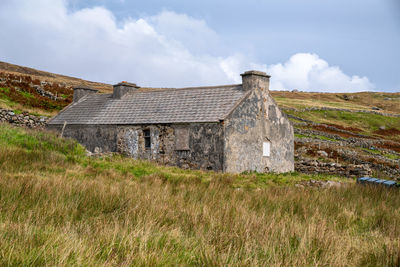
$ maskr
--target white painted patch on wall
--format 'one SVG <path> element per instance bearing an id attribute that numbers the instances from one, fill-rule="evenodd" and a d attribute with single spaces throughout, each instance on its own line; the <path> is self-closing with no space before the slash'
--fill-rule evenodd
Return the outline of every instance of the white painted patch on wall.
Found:
<path id="1" fill-rule="evenodd" d="M 270 142 L 268 141 L 264 141 L 263 144 L 263 156 L 265 157 L 269 157 L 270 155 Z"/>

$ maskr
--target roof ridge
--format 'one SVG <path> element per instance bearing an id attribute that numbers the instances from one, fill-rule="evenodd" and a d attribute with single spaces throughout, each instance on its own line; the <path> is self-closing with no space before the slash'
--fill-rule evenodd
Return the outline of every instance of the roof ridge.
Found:
<path id="1" fill-rule="evenodd" d="M 238 87 L 243 85 L 241 84 L 230 84 L 232 85 L 227 85 L 211 86 L 203 86 L 191 87 L 175 88 L 178 89 L 204 89 L 202 88 L 207 89 L 219 88 L 223 88 Z"/>

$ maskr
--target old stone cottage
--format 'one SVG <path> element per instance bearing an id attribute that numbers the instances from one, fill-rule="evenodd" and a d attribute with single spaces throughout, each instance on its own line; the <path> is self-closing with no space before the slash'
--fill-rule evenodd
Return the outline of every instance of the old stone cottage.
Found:
<path id="1" fill-rule="evenodd" d="M 63 136 L 75 138 L 90 151 L 119 152 L 135 158 L 146 159 L 169 165 L 175 165 L 185 168 L 203 169 L 236 173 L 245 171 L 272 172 L 285 172 L 294 170 L 294 138 L 292 125 L 271 97 L 269 93 L 269 76 L 263 72 L 249 71 L 242 74 L 242 84 L 222 86 L 173 89 L 142 88 L 125 82 L 115 85 L 112 94 L 99 94 L 96 90 L 85 88 L 75 88 L 73 102 L 48 123 L 48 127 L 63 132 Z"/>

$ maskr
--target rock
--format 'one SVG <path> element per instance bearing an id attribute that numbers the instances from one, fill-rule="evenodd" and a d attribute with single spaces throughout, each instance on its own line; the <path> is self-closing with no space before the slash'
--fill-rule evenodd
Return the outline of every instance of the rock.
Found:
<path id="1" fill-rule="evenodd" d="M 324 157 L 328 157 L 328 153 L 322 150 L 318 151 L 317 150 L 317 154 L 320 156 Z"/>
<path id="2" fill-rule="evenodd" d="M 344 94 L 343 97 L 344 100 L 347 101 L 351 100 L 355 97 L 352 96 L 349 96 L 346 94 Z"/>
<path id="3" fill-rule="evenodd" d="M 8 111 L 8 115 L 13 116 L 15 115 L 15 113 L 10 111 L 9 113 Z"/>
<path id="4" fill-rule="evenodd" d="M 380 126 L 379 129 L 381 130 L 385 130 L 387 128 L 384 126 Z"/>
<path id="5" fill-rule="evenodd" d="M 321 186 L 324 188 L 339 187 L 343 186 L 342 185 L 342 183 L 328 180 L 329 181 L 327 181 Z"/>
<path id="6" fill-rule="evenodd" d="M 317 167 L 319 164 L 319 162 L 315 160 L 316 161 L 311 162 L 310 165 L 313 166 Z"/>

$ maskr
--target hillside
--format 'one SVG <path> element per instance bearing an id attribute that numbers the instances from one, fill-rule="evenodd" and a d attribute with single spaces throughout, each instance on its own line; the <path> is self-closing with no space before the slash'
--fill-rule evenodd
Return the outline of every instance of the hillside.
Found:
<path id="1" fill-rule="evenodd" d="M 65 140 L 44 131 L 12 127 L 7 124 L 0 125 L 0 266 L 98 266 L 176 266 L 396 266 L 400 261 L 398 237 L 400 233 L 400 201 L 397 191 L 357 186 L 351 180 L 319 175 L 307 175 L 296 173 L 278 175 L 253 173 L 236 175 L 178 169 L 116 156 L 98 157 L 86 157 L 84 148 L 72 140 Z M 302 181 L 317 183 L 309 179 L 320 181 L 328 179 L 336 181 L 333 188 L 320 188 L 292 186 Z"/>
<path id="2" fill-rule="evenodd" d="M 52 73 L 22 66 L 12 64 L 0 61 L 0 72 L 12 74 L 17 75 L 23 75 L 30 76 L 33 80 L 37 79 L 41 81 L 46 81 L 52 83 L 58 83 L 70 87 L 78 86 L 82 85 L 96 89 L 97 89 L 101 92 L 109 92 L 112 90 L 112 86 L 107 84 L 97 82 L 89 81 L 73 77 Z"/>
<path id="3" fill-rule="evenodd" d="M 295 127 L 296 163 L 296 170 L 311 173 L 332 173 L 349 176 L 362 173 L 390 179 L 400 179 L 400 93 L 375 93 L 369 92 L 346 94 L 324 93 L 288 92 L 272 91 L 273 97 L 289 117 Z"/>
<path id="4" fill-rule="evenodd" d="M 354 111 L 361 111 L 359 110 L 368 111 L 375 110 L 380 113 L 400 114 L 400 92 L 396 93 L 376 92 L 345 93 L 323 93 L 301 92 L 277 91 L 271 91 L 272 95 L 282 108 L 287 109 L 325 108 L 346 109 Z"/>
<path id="5" fill-rule="evenodd" d="M 88 81 L 72 77 L 41 71 L 34 69 L 11 64 L 0 61 L 0 108 L 4 108 L 21 111 L 28 111 L 38 114 L 52 116 L 71 102 L 73 93 L 72 88 L 76 86 L 88 86 L 100 90 L 100 92 L 108 92 L 112 90 L 111 86 L 106 84 Z"/>
<path id="6" fill-rule="evenodd" d="M 383 178 L 400 179 L 400 93 L 367 92 L 346 94 L 340 93 L 318 93 L 271 91 L 272 96 L 289 117 L 295 127 L 296 147 L 296 170 L 308 173 L 323 173 L 351 177 L 367 175 L 375 175 Z M 39 117 L 36 121 L 31 115 L 39 115 L 53 116 L 72 101 L 72 87 L 83 84 L 98 89 L 102 92 L 110 92 L 112 88 L 110 85 L 86 81 L 79 79 L 0 62 L 0 108 L 4 108 L 0 115 L 0 121 L 7 121 L 27 125 L 26 121 L 33 120 L 28 126 L 37 125 L 42 125 L 43 118 Z"/>

